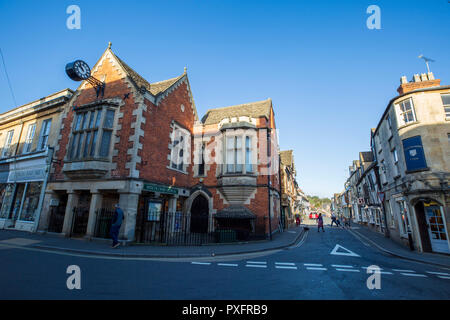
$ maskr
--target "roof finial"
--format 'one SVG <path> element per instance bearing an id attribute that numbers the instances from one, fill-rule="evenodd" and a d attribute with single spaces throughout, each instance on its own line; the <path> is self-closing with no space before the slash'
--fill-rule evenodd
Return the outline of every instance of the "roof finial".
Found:
<path id="1" fill-rule="evenodd" d="M 187 71 L 187 67 L 184 67 L 184 72 L 186 75 Z"/>
<path id="2" fill-rule="evenodd" d="M 112 43 L 110 41 L 108 44 L 108 49 L 111 49 Z"/>

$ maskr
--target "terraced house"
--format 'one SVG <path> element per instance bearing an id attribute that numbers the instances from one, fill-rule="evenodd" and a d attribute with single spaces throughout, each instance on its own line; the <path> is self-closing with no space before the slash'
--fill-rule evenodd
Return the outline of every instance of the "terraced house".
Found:
<path id="1" fill-rule="evenodd" d="M 158 82 L 148 82 L 115 54 L 109 46 L 92 69 L 91 75 L 105 83 L 104 94 L 99 96 L 89 81 L 83 81 L 64 110 L 55 153 L 56 161 L 52 169 L 40 225 L 40 230 L 59 233 L 73 237 L 108 237 L 108 223 L 114 203 L 119 203 L 126 214 L 119 237 L 125 241 L 174 243 L 200 243 L 223 240 L 247 239 L 252 236 L 268 236 L 277 229 L 279 219 L 280 199 L 278 168 L 278 148 L 273 107 L 270 99 L 258 102 L 222 108 L 210 109 L 202 119 L 198 117 L 186 70 L 176 77 Z"/>
<path id="2" fill-rule="evenodd" d="M 0 229 L 4 228 L 29 231 L 36 231 L 42 210 L 43 201 L 54 149 L 57 144 L 61 113 L 74 93 L 70 89 L 66 89 L 18 107 L 0 115 Z"/>

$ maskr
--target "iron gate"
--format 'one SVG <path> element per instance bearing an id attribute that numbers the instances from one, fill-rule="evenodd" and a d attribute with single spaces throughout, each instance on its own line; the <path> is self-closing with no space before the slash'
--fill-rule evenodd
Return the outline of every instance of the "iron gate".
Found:
<path id="1" fill-rule="evenodd" d="M 59 207 L 51 207 L 51 209 L 48 227 L 48 231 L 50 232 L 61 233 L 63 228 L 65 213 L 65 207 L 57 206 Z"/>
<path id="2" fill-rule="evenodd" d="M 86 234 L 89 215 L 89 208 L 79 207 L 81 208 L 75 207 L 74 206 L 73 211 L 72 236 L 81 236 Z"/>
<path id="3" fill-rule="evenodd" d="M 96 211 L 96 222 L 94 234 L 94 237 L 103 238 L 110 238 L 110 230 L 113 218 L 115 213 L 114 210 L 107 209 L 105 208 L 101 208 Z"/>

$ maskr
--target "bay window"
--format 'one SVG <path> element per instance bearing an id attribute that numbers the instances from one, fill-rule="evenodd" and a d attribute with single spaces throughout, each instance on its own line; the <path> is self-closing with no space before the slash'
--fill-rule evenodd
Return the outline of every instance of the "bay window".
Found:
<path id="1" fill-rule="evenodd" d="M 227 134 L 225 140 L 226 146 L 225 163 L 226 173 L 253 173 L 253 165 L 252 163 L 253 157 L 252 136 L 242 135 L 231 135 Z"/>
<path id="2" fill-rule="evenodd" d="M 110 148 L 114 122 L 115 110 L 104 107 L 78 112 L 75 116 L 72 138 L 69 153 L 69 159 L 74 160 L 94 158 L 107 158 L 110 153 Z"/>

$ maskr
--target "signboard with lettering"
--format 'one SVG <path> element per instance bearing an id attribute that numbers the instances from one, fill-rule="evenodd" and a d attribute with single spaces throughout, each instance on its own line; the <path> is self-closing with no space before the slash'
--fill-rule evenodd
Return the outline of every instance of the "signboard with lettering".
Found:
<path id="1" fill-rule="evenodd" d="M 425 157 L 424 150 L 422 144 L 421 135 L 402 140 L 407 170 L 408 171 L 413 171 L 427 169 L 427 165 Z"/>
<path id="2" fill-rule="evenodd" d="M 42 157 L 42 158 L 18 161 L 17 163 L 10 163 L 9 173 L 8 178 L 8 183 L 12 183 L 32 181 L 42 181 L 45 179 L 46 171 L 46 158 Z"/>
<path id="3" fill-rule="evenodd" d="M 143 189 L 145 191 L 155 192 L 159 193 L 172 194 L 177 195 L 178 193 L 178 189 L 174 187 L 170 186 L 165 186 L 153 184 L 144 184 Z"/>

